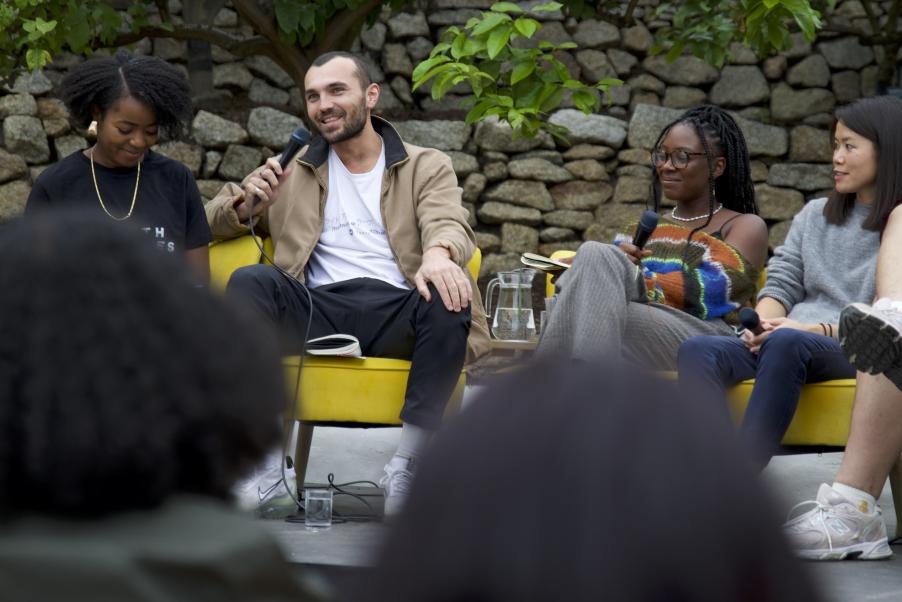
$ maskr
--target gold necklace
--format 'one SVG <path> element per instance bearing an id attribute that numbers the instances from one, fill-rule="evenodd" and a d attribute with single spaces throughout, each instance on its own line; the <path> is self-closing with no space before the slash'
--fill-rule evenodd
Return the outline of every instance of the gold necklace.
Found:
<path id="1" fill-rule="evenodd" d="M 137 193 L 139 188 L 141 169 L 141 163 L 139 162 L 137 169 L 137 177 L 130 208 L 125 216 L 121 217 L 117 217 L 111 214 L 105 205 L 100 192 L 96 176 L 93 156 L 94 152 L 94 148 L 92 148 L 89 155 L 90 159 L 91 172 L 97 197 L 104 212 L 111 218 L 117 221 L 123 221 L 129 218 L 132 214 L 136 203 Z"/>

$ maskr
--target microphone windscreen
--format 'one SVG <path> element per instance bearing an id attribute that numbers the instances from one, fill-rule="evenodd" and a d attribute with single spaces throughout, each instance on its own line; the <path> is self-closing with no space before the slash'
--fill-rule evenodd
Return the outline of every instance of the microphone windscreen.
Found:
<path id="1" fill-rule="evenodd" d="M 639 226 L 642 230 L 650 232 L 656 228 L 659 220 L 659 215 L 655 212 L 650 210 L 646 210 L 641 217 L 639 222 Z"/>
<path id="2" fill-rule="evenodd" d="M 739 314 L 739 319 L 742 326 L 747 329 L 754 332 L 760 327 L 760 319 L 756 311 L 750 307 L 745 307 L 740 309 Z"/>
<path id="3" fill-rule="evenodd" d="M 301 148 L 309 143 L 311 137 L 310 132 L 303 127 L 298 127 L 292 134 L 280 158 L 279 163 L 283 169 L 287 166 L 291 159 Z"/>

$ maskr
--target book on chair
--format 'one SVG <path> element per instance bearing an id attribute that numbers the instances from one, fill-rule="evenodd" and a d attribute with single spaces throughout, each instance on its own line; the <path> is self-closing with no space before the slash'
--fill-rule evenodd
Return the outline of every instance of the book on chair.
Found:
<path id="1" fill-rule="evenodd" d="M 559 273 L 569 268 L 570 264 L 564 262 L 559 260 L 528 252 L 524 252 L 520 259 L 521 263 L 531 268 L 550 273 Z"/>
<path id="2" fill-rule="evenodd" d="M 326 356 L 363 357 L 359 341 L 355 336 L 346 334 L 333 334 L 308 340 L 305 347 L 306 353 L 311 355 Z"/>

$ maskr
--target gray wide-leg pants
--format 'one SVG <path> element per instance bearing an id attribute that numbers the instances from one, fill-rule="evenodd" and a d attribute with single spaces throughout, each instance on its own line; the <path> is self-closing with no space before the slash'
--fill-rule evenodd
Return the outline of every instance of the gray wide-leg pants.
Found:
<path id="1" fill-rule="evenodd" d="M 586 242 L 580 247 L 573 265 L 560 276 L 557 282 L 555 300 L 546 317 L 548 325 L 543 325 L 537 353 L 540 358 L 560 357 L 591 361 L 606 357 L 622 358 L 651 369 L 672 370 L 676 368 L 677 351 L 682 342 L 696 335 L 734 335 L 732 328 L 721 319 L 702 320 L 677 309 L 661 304 L 647 302 L 645 286 L 636 266 L 616 246 L 595 242 Z"/>

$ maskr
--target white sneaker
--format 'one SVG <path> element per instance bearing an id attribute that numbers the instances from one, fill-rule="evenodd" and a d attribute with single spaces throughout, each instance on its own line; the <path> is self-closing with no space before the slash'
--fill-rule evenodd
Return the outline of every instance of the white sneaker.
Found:
<path id="1" fill-rule="evenodd" d="M 384 516 L 390 518 L 399 514 L 408 496 L 413 478 L 415 459 L 394 456 L 384 468 L 384 476 L 380 479 L 379 484 L 384 490 Z"/>
<path id="2" fill-rule="evenodd" d="M 281 451 L 277 451 L 268 455 L 258 468 L 246 478 L 235 485 L 232 492 L 238 507 L 243 510 L 254 512 L 261 516 L 295 509 L 295 503 L 282 481 L 282 464 L 283 459 Z M 289 486 L 295 487 L 295 469 L 286 467 L 285 476 Z"/>
<path id="3" fill-rule="evenodd" d="M 841 312 L 839 324 L 839 341 L 850 362 L 860 370 L 872 374 L 884 373 L 889 369 L 899 365 L 899 361 L 902 356 L 902 302 L 894 301 L 883 297 L 871 306 L 861 303 L 850 304 Z"/>
<path id="4" fill-rule="evenodd" d="M 888 543 L 885 525 L 879 507 L 871 514 L 862 513 L 853 503 L 826 484 L 821 484 L 816 500 L 803 502 L 792 509 L 790 514 L 802 506 L 814 504 L 814 508 L 787 521 L 782 528 L 797 556 L 814 560 L 841 560 L 846 558 L 865 560 L 884 559 L 893 555 Z"/>

